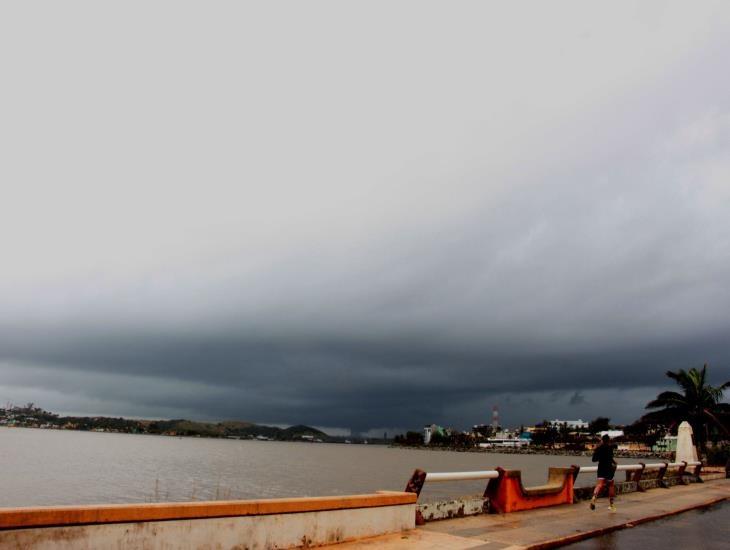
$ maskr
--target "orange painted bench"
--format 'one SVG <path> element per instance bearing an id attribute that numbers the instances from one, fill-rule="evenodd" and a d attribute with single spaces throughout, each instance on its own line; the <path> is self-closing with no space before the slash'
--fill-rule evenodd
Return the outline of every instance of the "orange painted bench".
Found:
<path id="1" fill-rule="evenodd" d="M 549 471 L 548 482 L 543 485 L 532 487 L 523 487 L 520 470 L 505 470 L 498 467 L 499 477 L 490 480 L 485 495 L 490 499 L 490 513 L 506 513 L 556 505 L 573 503 L 574 471 L 573 467 L 565 468 L 550 467 Z"/>

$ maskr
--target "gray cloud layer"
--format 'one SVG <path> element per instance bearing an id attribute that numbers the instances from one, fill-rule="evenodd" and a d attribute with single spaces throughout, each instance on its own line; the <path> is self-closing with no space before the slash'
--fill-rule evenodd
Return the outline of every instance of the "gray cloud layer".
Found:
<path id="1" fill-rule="evenodd" d="M 9 83 L 0 103 L 3 112 L 0 221 L 0 398 L 37 401 L 69 411 L 153 416 L 234 417 L 279 423 L 300 422 L 361 430 L 383 426 L 409 427 L 432 421 L 463 425 L 486 420 L 490 404 L 498 402 L 508 423 L 533 422 L 549 416 L 607 416 L 630 421 L 662 384 L 663 370 L 710 362 L 717 380 L 730 378 L 730 220 L 730 77 L 726 68 L 730 11 L 721 1 L 691 8 L 664 2 L 595 12 L 579 3 L 524 12 L 468 4 L 461 11 L 424 3 L 346 8 L 337 4 L 208 10 L 186 3 L 156 4 L 143 19 L 127 8 L 48 6 L 48 20 L 24 7 L 4 7 L 0 34 Z"/>

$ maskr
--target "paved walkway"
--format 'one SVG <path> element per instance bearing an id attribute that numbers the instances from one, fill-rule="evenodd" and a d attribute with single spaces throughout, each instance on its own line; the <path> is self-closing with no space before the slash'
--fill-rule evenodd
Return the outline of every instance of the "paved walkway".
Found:
<path id="1" fill-rule="evenodd" d="M 631 493 L 618 496 L 616 503 L 619 511 L 612 513 L 607 511 L 607 499 L 599 499 L 596 511 L 590 511 L 587 500 L 575 504 L 501 515 L 483 515 L 433 522 L 411 531 L 338 545 L 338 549 L 356 550 L 375 549 L 395 550 L 406 549 L 426 549 L 430 550 L 451 549 L 519 550 L 551 548 L 614 530 L 628 527 L 692 509 L 706 506 L 730 498 L 730 480 L 722 479 L 684 486 L 676 486 L 669 489 L 653 489 L 643 493 Z"/>

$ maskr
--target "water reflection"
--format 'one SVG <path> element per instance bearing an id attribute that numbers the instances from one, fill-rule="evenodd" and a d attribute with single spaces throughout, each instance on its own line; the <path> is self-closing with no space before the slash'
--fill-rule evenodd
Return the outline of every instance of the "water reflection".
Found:
<path id="1" fill-rule="evenodd" d="M 645 550 L 664 550 L 668 548 L 686 549 L 717 550 L 730 548 L 730 503 L 726 502 L 703 510 L 692 511 L 655 522 L 645 524 L 629 529 L 614 532 L 601 537 L 580 542 L 566 547 L 572 550 L 612 550 L 638 548 Z"/>

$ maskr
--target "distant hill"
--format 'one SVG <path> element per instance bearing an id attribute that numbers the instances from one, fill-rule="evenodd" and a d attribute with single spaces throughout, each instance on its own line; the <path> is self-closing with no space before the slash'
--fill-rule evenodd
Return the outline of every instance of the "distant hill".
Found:
<path id="1" fill-rule="evenodd" d="M 308 426 L 300 425 L 284 428 L 262 425 L 240 421 L 227 421 L 216 423 L 199 422 L 182 419 L 175 419 L 167 421 L 152 421 L 147 428 L 147 433 L 158 433 L 172 435 L 215 437 L 228 437 L 251 438 L 264 437 L 269 439 L 287 441 L 302 439 L 302 435 L 311 436 L 325 441 L 329 438 L 324 432 Z"/>
<path id="2" fill-rule="evenodd" d="M 218 423 L 223 426 L 227 429 L 240 429 L 254 426 L 256 425 L 250 422 L 228 420 L 230 421 L 225 421 Z"/>
<path id="3" fill-rule="evenodd" d="M 298 425 L 286 428 L 283 428 L 252 424 L 245 426 L 229 427 L 225 436 L 232 436 L 255 437 L 262 436 L 277 440 L 293 440 L 302 439 L 302 436 L 311 436 L 322 440 L 326 440 L 330 437 L 323 432 L 314 428 L 303 425 Z"/>
<path id="4" fill-rule="evenodd" d="M 286 428 L 256 424 L 244 421 L 201 422 L 184 419 L 158 420 L 141 420 L 107 417 L 72 417 L 60 416 L 30 405 L 25 407 L 0 408 L 0 425 L 69 429 L 87 431 L 100 431 L 122 433 L 142 433 L 181 436 L 229 438 L 240 438 L 244 439 L 263 438 L 282 441 L 311 440 L 332 441 L 333 439 L 318 429 L 303 425 L 297 425 Z"/>
<path id="5" fill-rule="evenodd" d="M 311 435 L 318 438 L 325 438 L 329 437 L 327 434 L 317 429 L 304 425 L 295 425 L 282 430 L 282 433 L 288 436 L 299 437 L 303 435 Z"/>

